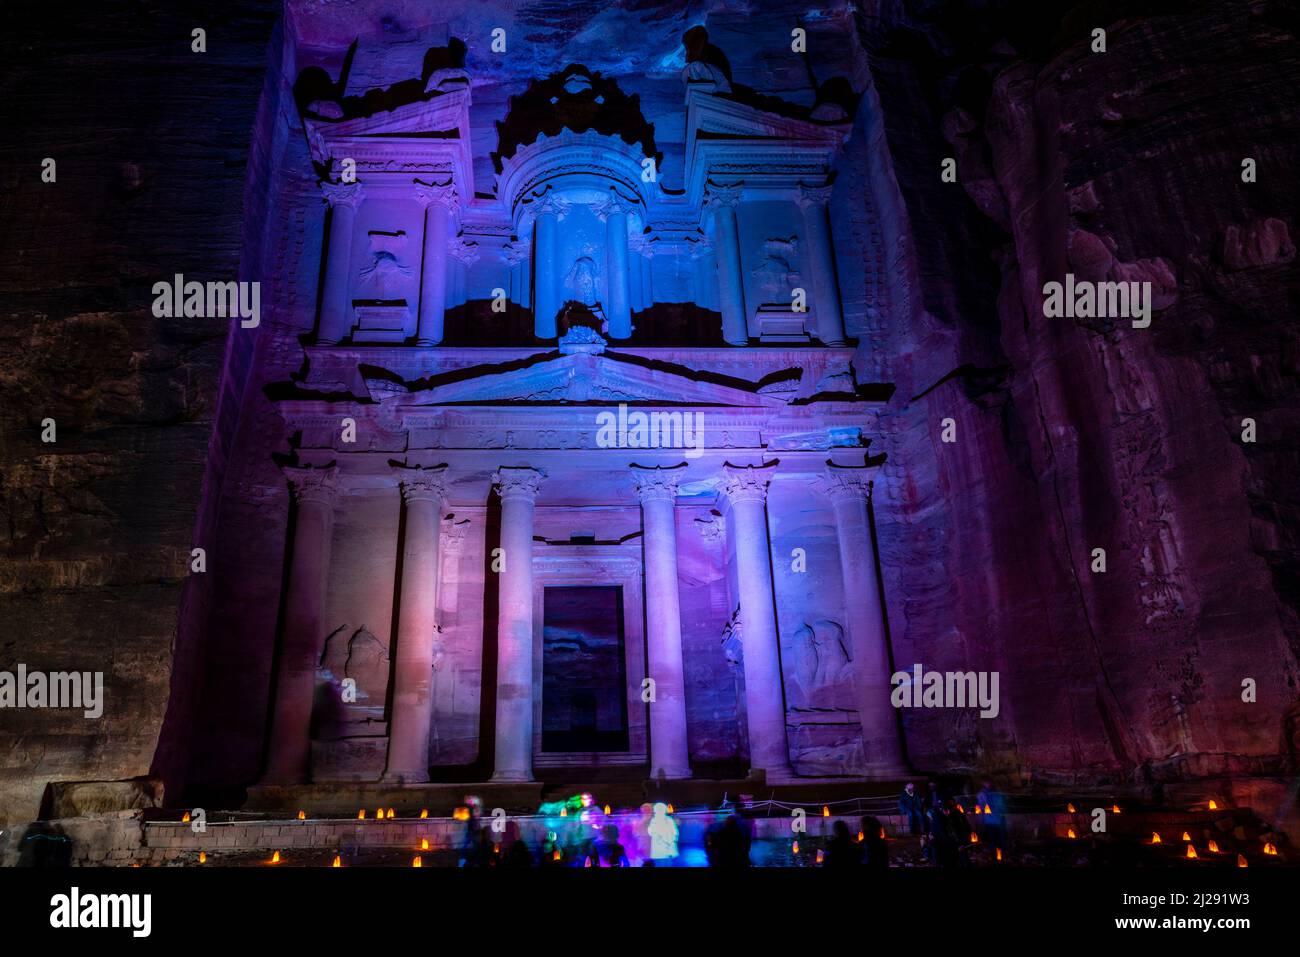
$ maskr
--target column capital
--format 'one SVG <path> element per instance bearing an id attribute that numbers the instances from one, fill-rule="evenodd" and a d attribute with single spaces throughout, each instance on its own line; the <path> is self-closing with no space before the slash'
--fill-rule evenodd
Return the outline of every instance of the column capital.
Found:
<path id="1" fill-rule="evenodd" d="M 634 465 L 630 466 L 641 502 L 660 501 L 675 502 L 680 474 L 678 470 L 685 468 L 685 464 L 674 466 L 644 466 Z"/>
<path id="2" fill-rule="evenodd" d="M 834 501 L 855 499 L 870 500 L 875 478 L 878 472 L 878 466 L 846 466 L 828 462 L 823 475 L 823 491 Z"/>
<path id="3" fill-rule="evenodd" d="M 707 186 L 707 190 L 704 202 L 705 209 L 728 208 L 734 208 L 738 206 L 741 200 L 743 191 L 743 183 L 723 184 L 718 184 L 710 182 Z"/>
<path id="4" fill-rule="evenodd" d="M 458 236 L 450 243 L 450 252 L 451 256 L 466 266 L 470 266 L 479 260 L 480 256 L 478 244 L 466 241 L 463 236 Z"/>
<path id="5" fill-rule="evenodd" d="M 298 503 L 315 503 L 332 505 L 337 496 L 339 469 L 332 465 L 325 467 L 284 467 L 283 471 L 288 481 L 292 494 Z"/>
<path id="6" fill-rule="evenodd" d="M 571 207 L 569 203 L 559 198 L 551 189 L 541 196 L 535 199 L 532 205 L 532 211 L 537 216 L 549 214 L 554 214 L 562 220 Z"/>
<path id="7" fill-rule="evenodd" d="M 459 206 L 459 197 L 451 179 L 446 182 L 430 184 L 415 180 L 413 193 L 416 200 L 426 209 L 435 204 L 440 205 L 452 213 L 456 212 Z"/>
<path id="8" fill-rule="evenodd" d="M 446 497 L 446 465 L 430 467 L 396 465 L 392 468 L 399 478 L 399 485 L 404 502 L 408 504 L 419 501 L 435 502 L 440 508 Z"/>
<path id="9" fill-rule="evenodd" d="M 832 190 L 831 186 L 815 187 L 809 187 L 801 184 L 797 191 L 795 199 L 801 209 L 807 209 L 811 207 L 825 207 L 831 202 Z"/>
<path id="10" fill-rule="evenodd" d="M 324 199 L 331 208 L 345 207 L 355 209 L 364 197 L 364 192 L 360 182 L 346 183 L 339 183 L 321 182 L 319 185 Z"/>
<path id="11" fill-rule="evenodd" d="M 749 501 L 765 502 L 771 475 L 770 469 L 775 462 L 759 466 L 737 466 L 729 464 L 724 465 L 724 476 L 722 486 L 725 495 L 732 504 Z"/>
<path id="12" fill-rule="evenodd" d="M 629 215 L 635 211 L 637 207 L 630 201 L 620 195 L 612 187 L 609 191 L 608 198 L 592 207 L 594 213 L 603 221 L 607 221 L 609 217 L 620 214 Z"/>
<path id="13" fill-rule="evenodd" d="M 496 487 L 503 502 L 513 499 L 535 500 L 545 476 L 543 471 L 529 467 L 499 467 L 492 477 L 492 484 Z"/>

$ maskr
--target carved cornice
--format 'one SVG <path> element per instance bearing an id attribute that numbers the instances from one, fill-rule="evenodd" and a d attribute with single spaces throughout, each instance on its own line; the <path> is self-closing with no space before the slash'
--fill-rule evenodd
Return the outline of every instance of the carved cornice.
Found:
<path id="1" fill-rule="evenodd" d="M 312 503 L 332 506 L 337 497 L 339 469 L 332 465 L 324 467 L 284 467 L 283 471 L 286 477 L 295 500 L 300 504 Z"/>
<path id="2" fill-rule="evenodd" d="M 685 468 L 685 464 L 673 466 L 663 466 L 657 467 L 632 465 L 631 469 L 641 503 L 661 501 L 675 502 L 678 488 L 680 469 Z"/>
<path id="3" fill-rule="evenodd" d="M 722 481 L 722 489 L 727 498 L 733 505 L 742 502 L 765 502 L 771 475 L 772 464 L 760 466 L 736 466 L 729 464 L 724 466 L 724 477 Z"/>
<path id="4" fill-rule="evenodd" d="M 531 502 L 535 500 L 546 474 L 540 470 L 526 467 L 499 467 L 492 477 L 492 483 L 497 489 L 502 502 L 514 499 L 523 499 Z"/>
<path id="5" fill-rule="evenodd" d="M 333 209 L 341 206 L 355 209 L 364 198 L 364 192 L 359 182 L 347 183 L 337 183 L 323 182 L 319 184 L 325 202 Z"/>
<path id="6" fill-rule="evenodd" d="M 408 504 L 423 501 L 436 503 L 440 508 L 446 497 L 446 487 L 445 480 L 446 466 L 427 467 L 394 465 L 394 471 L 398 475 L 403 501 Z"/>

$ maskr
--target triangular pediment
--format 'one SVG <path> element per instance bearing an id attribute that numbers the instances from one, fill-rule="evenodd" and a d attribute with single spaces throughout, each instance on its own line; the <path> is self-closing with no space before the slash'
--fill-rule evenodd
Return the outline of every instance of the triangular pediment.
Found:
<path id="1" fill-rule="evenodd" d="M 782 115 L 719 96 L 702 93 L 693 93 L 688 102 L 688 141 L 718 137 L 761 140 L 777 140 L 837 145 L 844 139 L 846 124 L 823 124 Z"/>
<path id="2" fill-rule="evenodd" d="M 365 380 L 373 400 L 406 406 L 475 405 L 509 404 L 513 406 L 572 404 L 601 404 L 619 402 L 664 405 L 766 408 L 786 405 L 782 398 L 729 384 L 709 380 L 700 374 L 691 374 L 603 355 L 576 354 L 545 358 L 521 367 L 503 369 L 497 365 L 457 371 L 454 381 L 402 384 L 371 376 Z"/>

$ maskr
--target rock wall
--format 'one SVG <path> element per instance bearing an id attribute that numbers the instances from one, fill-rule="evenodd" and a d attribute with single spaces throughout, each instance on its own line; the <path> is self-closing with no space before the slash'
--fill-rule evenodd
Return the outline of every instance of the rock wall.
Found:
<path id="1" fill-rule="evenodd" d="M 866 138 L 888 154 L 872 185 L 887 219 L 907 225 L 892 275 L 893 320 L 882 336 L 899 393 L 889 417 L 890 484 L 879 520 L 897 663 L 922 662 L 928 668 L 999 668 L 1004 712 L 995 722 L 914 711 L 905 717 L 912 757 L 923 767 L 1005 768 L 1028 782 L 1131 780 L 1237 773 L 1283 773 L 1294 764 L 1297 654 L 1295 459 L 1297 392 L 1294 243 L 1297 50 L 1294 17 L 1286 4 L 1200 4 L 1175 16 L 1152 4 L 1122 20 L 1102 5 L 1038 9 L 1034 34 L 1018 28 L 1015 4 L 972 22 L 960 4 L 871 3 L 858 20 L 862 76 L 883 120 L 860 114 Z M 1147 330 L 1126 322 L 1044 318 L 1042 286 L 1069 271 L 1084 280 L 1151 280 L 1157 309 Z M 956 158 L 957 183 L 943 183 L 940 163 Z M 1091 51 L 1094 27 L 1106 29 L 1107 52 Z M 1246 156 L 1257 163 L 1258 181 L 1241 180 Z M 1257 422 L 1257 441 L 1241 441 L 1247 416 Z M 1106 549 L 1106 572 L 1093 572 L 1096 548 Z M 1242 701 L 1245 679 L 1257 683 L 1256 701 Z M 955 442 L 943 442 L 944 419 L 955 424 Z"/>
<path id="2" fill-rule="evenodd" d="M 85 719 L 79 710 L 0 712 L 0 823 L 33 818 L 50 780 L 128 778 L 151 772 L 167 705 L 184 724 L 193 658 L 176 641 L 182 598 L 201 603 L 203 594 L 186 590 L 192 542 L 209 517 L 202 507 L 204 488 L 221 482 L 222 433 L 213 429 L 219 415 L 233 412 L 222 392 L 223 368 L 239 368 L 241 356 L 227 353 L 227 321 L 217 319 L 159 320 L 150 312 L 152 283 L 180 273 L 203 279 L 235 280 L 242 257 L 257 252 L 256 224 L 243 216 L 245 189 L 259 162 L 250 146 L 275 18 L 267 4 L 238 1 L 226 4 L 151 3 L 10 11 L 0 44 L 7 67 L 0 96 L 0 221 L 0 561 L 0 668 L 103 671 L 106 701 L 101 719 Z M 207 29 L 207 53 L 191 53 L 191 30 Z M 54 419 L 56 442 L 42 442 L 42 421 Z M 42 182 L 43 161 L 55 159 L 55 182 Z"/>

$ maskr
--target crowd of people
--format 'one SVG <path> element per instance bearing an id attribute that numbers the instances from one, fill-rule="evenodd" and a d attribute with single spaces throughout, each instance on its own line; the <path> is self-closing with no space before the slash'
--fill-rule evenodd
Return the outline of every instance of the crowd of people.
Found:
<path id="1" fill-rule="evenodd" d="M 944 793 L 937 781 L 930 780 L 924 795 L 917 790 L 914 782 L 907 782 L 899 799 L 898 813 L 906 820 L 909 834 L 920 837 L 926 859 L 933 865 L 944 867 L 960 866 L 969 863 L 969 850 L 975 841 L 975 833 L 963 807 L 955 797 Z M 993 788 L 992 781 L 986 780 L 975 798 L 986 839 L 997 848 L 1005 844 L 1005 798 Z"/>
<path id="2" fill-rule="evenodd" d="M 602 821 L 587 794 L 573 798 L 572 817 L 562 803 L 543 809 L 557 815 L 554 829 L 548 828 L 534 851 L 513 822 L 506 823 L 506 834 L 497 834 L 473 812 L 461 852 L 462 867 L 585 867 L 676 866 L 681 863 L 678 846 L 679 827 L 664 803 L 645 804 L 629 829 L 632 846 L 625 846 L 619 826 L 607 818 Z M 962 804 L 931 779 L 923 793 L 909 781 L 898 798 L 898 812 L 911 836 L 920 838 L 924 858 L 935 867 L 950 867 L 967 865 L 976 834 Z M 844 818 L 837 819 L 817 859 L 822 866 L 833 869 L 851 867 L 889 867 L 890 853 L 880 819 L 864 815 L 856 835 Z M 751 867 L 752 826 L 749 820 L 732 811 L 710 825 L 703 835 L 704 854 L 710 867 L 728 869 Z M 1000 849 L 1005 843 L 1005 799 L 986 779 L 976 797 L 984 839 Z"/>

